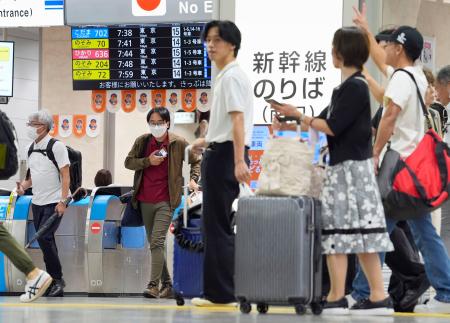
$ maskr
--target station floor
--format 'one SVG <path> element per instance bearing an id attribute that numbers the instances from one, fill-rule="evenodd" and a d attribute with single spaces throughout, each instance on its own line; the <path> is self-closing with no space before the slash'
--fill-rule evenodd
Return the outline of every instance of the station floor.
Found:
<path id="1" fill-rule="evenodd" d="M 23 304 L 19 302 L 18 297 L 0 297 L 0 323 L 95 323 L 112 323 L 116 322 L 125 323 L 151 322 L 158 323 L 187 323 L 191 322 L 206 323 L 253 323 L 274 322 L 278 323 L 303 322 L 324 322 L 397 323 L 416 322 L 427 323 L 450 322 L 450 315 L 442 314 L 403 314 L 399 313 L 388 317 L 318 316 L 307 314 L 301 317 L 295 314 L 292 308 L 274 307 L 265 315 L 259 315 L 254 311 L 247 315 L 242 314 L 236 309 L 211 308 L 207 309 L 194 308 L 188 300 L 184 307 L 177 307 L 173 301 L 148 300 L 143 298 L 95 298 L 89 297 L 42 298 L 32 304 Z"/>

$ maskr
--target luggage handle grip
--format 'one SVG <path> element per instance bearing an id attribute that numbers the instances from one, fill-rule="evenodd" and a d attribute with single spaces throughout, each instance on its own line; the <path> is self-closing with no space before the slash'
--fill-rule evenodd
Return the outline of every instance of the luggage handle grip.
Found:
<path id="1" fill-rule="evenodd" d="M 183 176 L 184 181 L 183 190 L 184 199 L 183 206 L 183 227 L 187 228 L 187 217 L 188 219 L 187 211 L 188 189 L 190 176 L 189 157 L 190 152 L 192 148 L 192 145 L 188 145 L 185 149 L 184 153 L 183 170 L 182 174 Z"/>

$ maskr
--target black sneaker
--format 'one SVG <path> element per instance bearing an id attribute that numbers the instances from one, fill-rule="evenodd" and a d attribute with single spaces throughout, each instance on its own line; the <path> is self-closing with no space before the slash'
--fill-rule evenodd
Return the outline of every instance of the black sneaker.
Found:
<path id="1" fill-rule="evenodd" d="M 323 306 L 323 310 L 322 314 L 325 315 L 348 315 L 349 313 L 348 303 L 347 299 L 344 297 L 340 299 L 340 300 L 332 302 L 324 301 L 322 305 Z"/>
<path id="2" fill-rule="evenodd" d="M 64 280 L 62 278 L 60 279 L 54 279 L 52 284 L 47 294 L 45 295 L 48 297 L 63 297 L 64 295 L 64 289 L 66 285 Z"/>
<path id="3" fill-rule="evenodd" d="M 368 299 L 363 299 L 356 302 L 350 309 L 350 315 L 377 315 L 384 316 L 391 315 L 394 313 L 392 299 L 388 297 L 381 301 L 373 302 Z"/>

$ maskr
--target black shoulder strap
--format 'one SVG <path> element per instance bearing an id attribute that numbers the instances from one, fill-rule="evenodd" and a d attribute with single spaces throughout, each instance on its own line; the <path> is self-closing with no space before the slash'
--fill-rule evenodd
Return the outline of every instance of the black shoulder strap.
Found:
<path id="1" fill-rule="evenodd" d="M 53 147 L 57 140 L 53 138 L 51 138 L 47 146 L 46 151 L 47 156 L 52 162 L 55 166 L 58 172 L 60 171 L 53 152 Z"/>
<path id="2" fill-rule="evenodd" d="M 395 70 L 393 74 L 394 74 L 398 71 L 402 71 L 408 74 L 413 81 L 416 87 L 417 94 L 421 105 L 422 111 L 425 117 L 429 116 L 428 115 L 428 112 L 420 91 L 420 90 L 416 81 L 413 74 L 410 72 L 404 69 L 400 69 L 402 68 Z"/>
<path id="3" fill-rule="evenodd" d="M 34 149 L 34 141 L 33 141 L 29 148 L 28 153 L 28 158 L 30 157 Z"/>

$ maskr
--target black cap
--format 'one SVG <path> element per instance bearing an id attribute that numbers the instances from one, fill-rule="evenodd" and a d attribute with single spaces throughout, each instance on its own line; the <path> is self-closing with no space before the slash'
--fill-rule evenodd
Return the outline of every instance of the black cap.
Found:
<path id="1" fill-rule="evenodd" d="M 400 44 L 404 47 L 405 51 L 408 55 L 413 61 L 420 57 L 423 47 L 423 38 L 420 32 L 415 28 L 408 26 L 401 26 L 396 29 L 390 34 L 383 35 L 378 33 L 377 40 L 382 41 L 394 42 Z"/>

